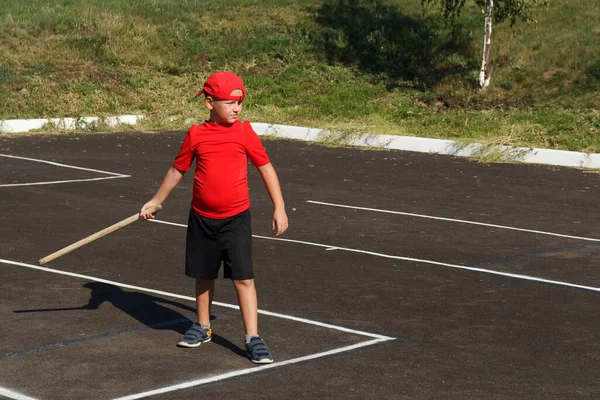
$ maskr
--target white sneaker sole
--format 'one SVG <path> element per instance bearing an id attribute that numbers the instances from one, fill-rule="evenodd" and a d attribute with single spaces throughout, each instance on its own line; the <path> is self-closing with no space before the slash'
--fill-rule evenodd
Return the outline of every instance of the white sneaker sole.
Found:
<path id="1" fill-rule="evenodd" d="M 191 348 L 199 347 L 201 344 L 205 343 L 210 342 L 212 338 L 209 337 L 209 338 L 204 341 L 202 341 L 198 343 L 194 343 L 194 344 L 181 341 L 176 344 L 180 347 Z"/>
<path id="2" fill-rule="evenodd" d="M 269 359 L 255 360 L 250 359 L 251 362 L 255 364 L 268 364 L 273 363 L 273 359 Z"/>

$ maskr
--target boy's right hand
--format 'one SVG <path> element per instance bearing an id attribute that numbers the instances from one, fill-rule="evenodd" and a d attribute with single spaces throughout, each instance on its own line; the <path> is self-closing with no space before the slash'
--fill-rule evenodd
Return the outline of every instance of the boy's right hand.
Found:
<path id="1" fill-rule="evenodd" d="M 153 219 L 155 218 L 158 211 L 153 214 L 147 210 L 156 205 L 160 204 L 151 200 L 145 204 L 144 205 L 140 211 L 140 219 L 142 220 Z"/>

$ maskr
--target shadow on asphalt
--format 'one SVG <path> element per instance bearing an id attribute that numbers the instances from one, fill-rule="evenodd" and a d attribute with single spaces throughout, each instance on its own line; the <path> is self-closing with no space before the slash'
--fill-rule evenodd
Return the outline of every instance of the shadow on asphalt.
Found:
<path id="1" fill-rule="evenodd" d="M 177 311 L 162 305 L 163 304 L 174 306 L 184 310 L 196 313 L 196 309 L 187 305 L 177 302 L 143 293 L 125 291 L 119 287 L 101 282 L 89 282 L 82 286 L 91 290 L 91 296 L 87 304 L 77 307 L 19 310 L 15 310 L 14 313 L 50 312 L 78 310 L 97 310 L 101 304 L 108 302 L 118 309 L 128 314 L 150 329 L 172 330 L 183 335 L 194 322 Z M 226 339 L 218 335 L 213 335 L 211 339 L 214 343 L 223 347 L 242 357 L 246 358 L 246 352 L 242 349 Z M 217 315 L 211 313 L 211 320 L 217 319 Z M 225 311 L 217 314 L 225 314 L 232 311 Z"/>

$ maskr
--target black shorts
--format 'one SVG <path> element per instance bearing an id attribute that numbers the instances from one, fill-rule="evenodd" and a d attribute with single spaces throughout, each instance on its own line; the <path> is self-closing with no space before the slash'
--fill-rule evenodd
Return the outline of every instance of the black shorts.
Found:
<path id="1" fill-rule="evenodd" d="M 185 272 L 187 276 L 198 279 L 213 280 L 218 278 L 221 261 L 224 265 L 224 278 L 235 280 L 253 279 L 251 214 L 249 210 L 225 219 L 213 219 L 204 217 L 191 210 L 189 217 L 187 231 Z"/>

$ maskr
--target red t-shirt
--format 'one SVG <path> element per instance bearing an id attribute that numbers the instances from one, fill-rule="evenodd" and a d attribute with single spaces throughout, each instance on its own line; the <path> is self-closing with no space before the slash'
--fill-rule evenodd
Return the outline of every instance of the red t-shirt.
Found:
<path id="1" fill-rule="evenodd" d="M 260 140 L 248 121 L 242 123 L 238 121 L 228 126 L 220 125 L 206 120 L 202 125 L 194 125 L 188 130 L 178 155 L 172 166 L 182 172 L 189 170 L 195 156 L 196 166 L 194 178 L 193 197 L 191 205 L 194 211 L 207 218 L 222 219 L 230 217 L 247 210 L 250 206 L 247 177 L 248 158 L 257 168 L 266 165 L 270 162 L 267 153 Z"/>

